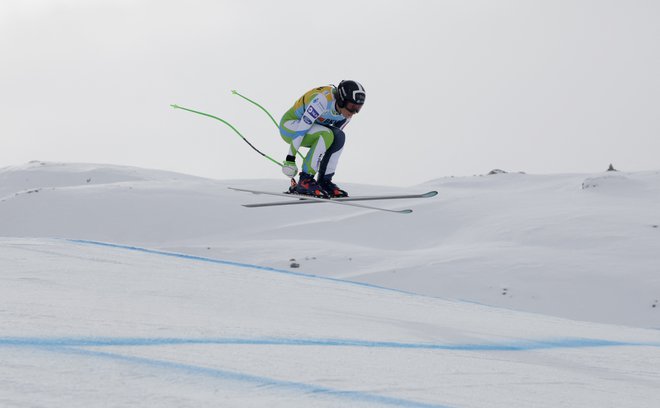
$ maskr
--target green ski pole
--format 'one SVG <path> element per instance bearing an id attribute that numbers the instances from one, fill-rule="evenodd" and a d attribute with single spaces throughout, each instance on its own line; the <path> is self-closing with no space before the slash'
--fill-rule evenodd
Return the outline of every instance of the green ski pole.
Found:
<path id="1" fill-rule="evenodd" d="M 279 126 L 276 121 L 273 117 L 263 106 L 256 102 L 246 97 L 235 90 L 231 90 L 232 94 L 236 95 L 253 104 L 258 107 L 267 114 L 274 124 L 278 129 L 279 131 Z"/>
<path id="2" fill-rule="evenodd" d="M 205 116 L 215 119 L 227 125 L 239 136 L 254 150 L 264 157 L 268 159 L 279 166 L 279 167 L 283 167 L 283 164 L 262 152 L 258 149 L 249 141 L 231 124 L 223 119 L 207 113 L 202 112 L 187 108 L 174 104 L 171 105 L 171 107 L 175 109 L 179 109 Z"/>
<path id="3" fill-rule="evenodd" d="M 237 90 L 231 90 L 232 94 L 236 95 L 251 103 L 259 108 L 268 115 L 271 120 L 277 128 L 279 132 L 280 127 L 272 115 L 263 106 L 251 99 L 250 99 L 236 91 Z M 291 144 L 291 149 L 299 156 L 304 160 L 306 158 L 300 153 Z"/>

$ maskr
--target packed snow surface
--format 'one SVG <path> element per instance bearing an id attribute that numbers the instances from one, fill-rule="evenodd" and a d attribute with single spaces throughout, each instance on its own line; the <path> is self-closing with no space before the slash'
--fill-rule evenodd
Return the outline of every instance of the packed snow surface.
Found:
<path id="1" fill-rule="evenodd" d="M 435 180 L 407 188 L 341 184 L 353 195 L 439 191 L 436 198 L 368 203 L 388 208 L 412 208 L 415 212 L 405 215 L 358 209 L 327 203 L 251 209 L 239 204 L 291 200 L 230 191 L 229 186 L 280 192 L 286 187 L 286 180 L 210 180 L 179 174 L 119 166 L 33 162 L 0 170 L 0 406 L 133 407 L 301 406 L 504 407 L 656 407 L 660 398 L 660 172 L 551 175 L 504 174 Z"/>

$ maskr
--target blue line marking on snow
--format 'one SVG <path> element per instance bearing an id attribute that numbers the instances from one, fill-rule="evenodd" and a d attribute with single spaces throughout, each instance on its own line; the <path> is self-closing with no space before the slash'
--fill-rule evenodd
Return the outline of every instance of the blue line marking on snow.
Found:
<path id="1" fill-rule="evenodd" d="M 247 383 L 266 387 L 271 386 L 279 389 L 290 390 L 306 394 L 311 394 L 363 402 L 385 405 L 415 408 L 450 408 L 444 405 L 426 403 L 358 391 L 346 391 L 307 383 L 279 380 L 267 377 L 206 367 L 140 357 L 128 356 L 112 353 L 82 350 L 75 350 L 83 354 L 154 367 L 184 371 L 191 374 Z"/>
<path id="2" fill-rule="evenodd" d="M 80 244 L 86 244 L 133 251 L 151 254 L 178 258 L 183 259 L 233 266 L 254 269 L 291 274 L 295 275 L 308 276 L 304 274 L 263 266 L 211 258 L 186 254 L 176 253 L 132 246 L 87 240 L 68 239 L 67 241 Z"/>
<path id="3" fill-rule="evenodd" d="M 294 338 L 128 338 L 88 337 L 0 337 L 0 346 L 27 347 L 135 347 L 156 346 L 185 345 L 222 345 L 289 346 L 344 347 L 373 348 L 406 349 L 445 350 L 452 351 L 527 351 L 557 349 L 568 349 L 610 347 L 660 347 L 660 343 L 624 342 L 599 339 L 577 338 L 566 338 L 539 340 L 521 340 L 503 343 L 463 344 L 416 343 L 374 341 L 351 339 L 340 339 L 320 338 L 316 339 Z"/>
<path id="4" fill-rule="evenodd" d="M 357 402 L 364 402 L 374 404 L 414 408 L 451 408 L 446 405 L 427 403 L 359 391 L 349 391 L 331 388 L 320 385 L 291 381 L 279 380 L 272 378 L 214 368 L 134 356 L 130 356 L 114 353 L 63 347 L 49 347 L 48 350 L 62 354 L 72 354 L 90 357 L 101 358 L 160 369 L 180 371 L 190 374 L 219 379 L 225 381 L 232 381 L 246 383 L 261 387 L 273 387 L 279 390 L 288 390 L 308 395 L 312 398 L 321 397 L 335 398 Z"/>
<path id="5" fill-rule="evenodd" d="M 157 250 L 127 245 L 108 243 L 98 241 L 74 239 L 66 239 L 66 241 L 79 244 L 85 244 L 120 249 L 176 258 L 231 266 L 258 270 L 283 274 L 301 277 L 317 279 L 338 283 L 347 284 L 381 290 L 418 297 L 437 298 L 432 296 L 422 295 L 412 292 L 380 286 L 372 284 L 335 278 L 297 272 L 252 264 L 238 262 L 192 255 Z"/>
<path id="6" fill-rule="evenodd" d="M 306 394 L 313 394 L 324 397 L 383 405 L 416 408 L 450 408 L 445 405 L 427 403 L 365 392 L 340 390 L 320 385 L 275 379 L 268 377 L 214 368 L 154 359 L 96 350 L 87 350 L 81 347 L 195 345 L 203 344 L 234 345 L 254 345 L 356 347 L 414 349 L 428 349 L 462 351 L 526 351 L 565 348 L 584 348 L 626 346 L 643 346 L 660 347 L 660 344 L 630 343 L 596 339 L 556 339 L 541 341 L 520 341 L 498 344 L 438 344 L 387 342 L 341 339 L 260 338 L 249 339 L 231 338 L 208 339 L 190 338 L 88 338 L 84 337 L 36 338 L 2 337 L 0 341 L 0 346 L 36 348 L 60 354 L 74 354 L 82 356 L 107 359 L 159 369 L 171 370 L 228 381 L 242 382 L 261 387 L 270 387 Z"/>

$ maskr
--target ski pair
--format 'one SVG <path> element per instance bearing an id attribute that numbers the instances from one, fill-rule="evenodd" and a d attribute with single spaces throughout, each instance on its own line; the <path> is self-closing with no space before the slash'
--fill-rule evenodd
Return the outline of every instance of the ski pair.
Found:
<path id="1" fill-rule="evenodd" d="M 311 196 L 286 193 L 279 193 L 228 187 L 232 190 L 251 193 L 284 197 L 297 199 L 296 201 L 282 202 L 276 202 L 249 204 L 243 204 L 244 207 L 252 208 L 301 204 L 328 203 L 355 207 L 402 214 L 407 214 L 412 213 L 412 209 L 395 210 L 378 207 L 355 203 L 355 201 L 366 201 L 379 200 L 402 199 L 429 198 L 437 195 L 437 191 L 431 191 L 420 194 L 394 195 L 382 195 L 355 197 L 347 197 L 327 199 Z"/>

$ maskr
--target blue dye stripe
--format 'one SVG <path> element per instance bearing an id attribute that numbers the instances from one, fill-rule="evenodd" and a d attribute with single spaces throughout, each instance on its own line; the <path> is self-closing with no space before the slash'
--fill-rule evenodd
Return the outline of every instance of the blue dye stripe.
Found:
<path id="1" fill-rule="evenodd" d="M 608 347 L 660 347 L 660 343 L 625 342 L 600 339 L 576 338 L 564 338 L 540 340 L 521 340 L 504 343 L 462 344 L 411 343 L 322 338 L 315 339 L 295 338 L 126 338 L 88 337 L 0 337 L 0 346 L 27 347 L 108 347 L 190 345 L 248 345 L 342 347 L 439 350 L 460 351 L 531 351 L 535 350 Z"/>
<path id="2" fill-rule="evenodd" d="M 36 348 L 57 353 L 74 354 L 91 357 L 108 359 L 160 369 L 180 371 L 193 375 L 199 375 L 229 381 L 241 382 L 263 387 L 271 386 L 286 391 L 356 402 L 392 406 L 416 408 L 450 408 L 447 406 L 391 397 L 365 392 L 340 390 L 313 384 L 279 380 L 267 377 L 219 369 L 126 355 L 102 351 L 86 350 L 78 347 L 133 346 L 198 345 L 200 344 L 237 345 L 355 347 L 408 349 L 425 349 L 463 351 L 525 351 L 566 348 L 584 348 L 626 346 L 641 346 L 660 347 L 658 343 L 638 343 L 591 339 L 570 338 L 539 341 L 524 340 L 500 344 L 437 344 L 369 341 L 348 339 L 261 338 L 246 339 L 236 338 L 121 338 L 66 337 L 54 338 L 32 337 L 0 337 L 0 347 L 23 347 Z"/>
<path id="3" fill-rule="evenodd" d="M 274 387 L 281 390 L 316 396 L 381 405 L 416 408 L 449 408 L 448 406 L 391 397 L 365 392 L 340 390 L 313 384 L 289 381 L 213 368 L 108 352 L 82 349 L 75 347 L 132 346 L 151 346 L 201 344 L 265 345 L 300 346 L 330 346 L 409 349 L 434 349 L 468 351 L 523 351 L 564 348 L 583 348 L 625 346 L 645 346 L 660 347 L 660 344 L 631 343 L 593 339 L 556 339 L 544 341 L 521 341 L 504 344 L 460 344 L 452 345 L 417 343 L 381 342 L 339 339 L 258 338 L 252 339 L 226 338 L 221 339 L 151 338 L 22 338 L 4 337 L 0 339 L 0 346 L 40 348 L 50 352 L 78 355 L 97 358 L 101 358 L 160 369 L 171 370 L 228 381 L 240 382 L 262 387 Z"/>
<path id="4" fill-rule="evenodd" d="M 335 278 L 297 272 L 258 265 L 205 257 L 178 253 L 150 249 L 146 248 L 88 240 L 70 239 L 66 239 L 66 241 L 79 244 L 93 245 L 139 252 L 156 255 L 171 257 L 208 263 L 219 264 L 243 268 L 246 268 L 289 275 L 308 278 L 317 279 L 338 283 L 364 287 L 413 296 L 438 299 L 438 297 L 428 296 L 402 290 L 385 287 L 367 283 L 346 280 Z"/>
<path id="5" fill-rule="evenodd" d="M 310 398 L 326 397 L 364 403 L 412 408 L 450 408 L 449 406 L 415 401 L 365 392 L 340 390 L 313 384 L 280 380 L 267 377 L 206 367 L 140 357 L 130 356 L 114 353 L 62 347 L 57 347 L 48 350 L 60 353 L 73 354 L 91 357 L 102 358 L 160 369 L 180 371 L 193 375 L 198 375 L 228 381 L 242 382 L 262 387 L 274 387 L 279 390 L 294 391 Z"/>

